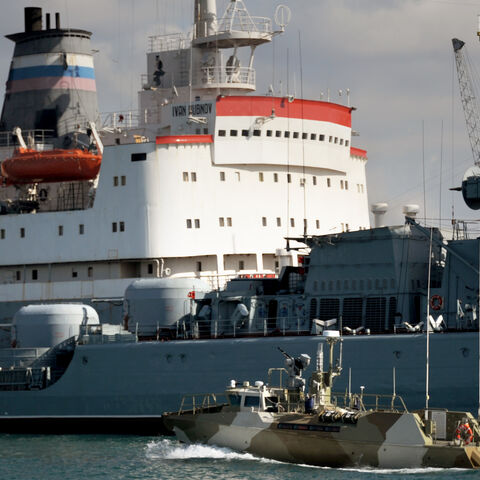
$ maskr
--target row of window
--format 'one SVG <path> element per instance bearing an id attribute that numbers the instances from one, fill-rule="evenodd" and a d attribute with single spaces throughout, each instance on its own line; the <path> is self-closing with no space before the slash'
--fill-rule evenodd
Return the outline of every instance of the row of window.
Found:
<path id="1" fill-rule="evenodd" d="M 125 232 L 125 224 L 124 220 L 119 222 L 112 222 L 112 232 Z M 78 233 L 82 236 L 85 232 L 85 228 L 84 224 L 78 224 Z M 26 234 L 26 230 L 24 227 L 20 227 L 19 234 L 20 238 L 25 238 Z M 58 225 L 58 236 L 63 236 L 64 232 L 64 225 Z M 0 229 L 0 239 L 2 240 L 6 238 L 6 229 Z"/>
<path id="2" fill-rule="evenodd" d="M 340 182 L 340 189 L 348 190 L 349 188 L 348 180 L 343 180 L 343 178 Z M 258 172 L 259 182 L 265 182 L 265 176 L 264 172 Z M 219 174 L 220 181 L 226 181 L 226 174 L 224 171 L 220 171 Z M 357 193 L 364 193 L 364 188 L 363 184 L 357 184 Z M 273 179 L 274 183 L 279 183 L 279 174 L 275 172 L 273 174 Z M 307 182 L 307 178 L 303 177 L 299 179 L 300 183 L 300 186 L 305 186 Z M 315 186 L 320 184 L 316 176 L 312 176 L 312 184 Z M 326 180 L 327 187 L 331 189 L 332 183 L 331 178 L 327 177 Z M 292 174 L 286 173 L 287 183 L 292 183 Z M 188 181 L 188 172 L 183 172 L 183 177 L 184 181 Z M 235 172 L 237 181 L 240 181 L 240 172 Z M 191 175 L 195 175 L 195 180 L 191 180 L 196 182 L 196 176 L 195 172 L 192 172 Z"/>
<path id="3" fill-rule="evenodd" d="M 233 222 L 231 217 L 219 217 L 219 227 L 232 227 Z M 186 226 L 188 229 L 195 228 L 200 228 L 200 219 L 186 219 Z M 268 226 L 268 222 L 267 217 L 261 217 L 261 223 L 264 227 Z M 276 227 L 282 227 L 282 221 L 281 217 L 276 217 Z M 290 227 L 294 228 L 296 224 L 294 218 L 290 218 Z M 315 222 L 315 228 L 320 230 L 320 220 L 316 219 Z M 348 223 L 345 224 L 341 223 L 343 232 L 345 228 L 348 232 L 349 227 Z M 303 224 L 304 228 L 308 228 L 308 223 L 307 219 L 303 219 Z"/>
<path id="4" fill-rule="evenodd" d="M 276 217 L 276 224 L 277 228 L 282 226 L 282 221 L 281 217 Z M 268 226 L 268 222 L 267 217 L 262 217 L 261 222 L 264 227 Z M 295 218 L 291 218 L 289 219 L 290 223 L 290 227 L 294 228 L 295 226 Z M 316 229 L 320 229 L 320 220 L 316 219 L 315 222 L 315 227 Z M 308 223 L 307 219 L 303 219 L 303 225 L 305 229 L 308 227 Z"/>
<path id="5" fill-rule="evenodd" d="M 285 138 L 289 138 L 307 140 L 326 142 L 348 147 L 350 142 L 346 139 L 331 135 L 285 130 L 286 131 L 278 130 L 265 130 L 265 137 Z M 234 129 L 228 130 L 221 129 L 217 131 L 219 137 L 226 137 L 228 132 L 230 137 L 236 137 L 240 136 L 247 137 L 262 137 L 262 130 L 256 129 L 251 130 L 247 129 L 238 130 Z"/>
<path id="6" fill-rule="evenodd" d="M 38 269 L 32 269 L 30 273 L 31 273 L 31 280 L 38 280 Z M 17 282 L 22 280 L 22 271 L 20 270 L 16 270 L 15 274 L 15 278 Z M 89 266 L 87 270 L 87 275 L 89 278 L 93 277 L 93 267 Z M 74 269 L 72 269 L 72 278 L 76 278 L 78 277 L 78 273 L 79 272 Z"/>

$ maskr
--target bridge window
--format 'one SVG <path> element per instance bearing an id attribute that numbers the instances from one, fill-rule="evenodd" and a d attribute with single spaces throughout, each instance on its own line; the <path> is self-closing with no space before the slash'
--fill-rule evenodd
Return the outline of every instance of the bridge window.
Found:
<path id="1" fill-rule="evenodd" d="M 261 135 L 261 130 L 257 129 L 256 128 L 253 132 L 253 136 L 255 136 L 260 137 Z"/>
<path id="2" fill-rule="evenodd" d="M 267 130 L 266 132 L 266 136 L 268 137 L 272 137 L 273 131 L 271 130 Z"/>
<path id="3" fill-rule="evenodd" d="M 281 137 L 281 133 L 283 132 L 277 130 L 275 133 L 275 135 L 277 138 Z"/>
<path id="4" fill-rule="evenodd" d="M 298 139 L 299 137 L 299 132 L 293 132 L 293 137 L 294 139 Z"/>
<path id="5" fill-rule="evenodd" d="M 260 399 L 258 396 L 254 396 L 246 395 L 245 397 L 244 406 L 247 407 L 259 407 L 260 403 Z"/>
<path id="6" fill-rule="evenodd" d="M 304 140 L 308 139 L 308 133 L 304 133 L 306 132 L 302 133 L 302 139 Z"/>
<path id="7" fill-rule="evenodd" d="M 313 133 L 310 135 L 310 139 L 312 140 L 316 140 L 317 136 L 315 133 Z"/>
<path id="8" fill-rule="evenodd" d="M 290 131 L 285 131 L 284 133 L 284 137 L 287 138 L 291 137 L 290 136 Z"/>
<path id="9" fill-rule="evenodd" d="M 229 402 L 231 406 L 240 406 L 241 396 L 237 394 L 229 394 L 228 397 Z"/>
<path id="10" fill-rule="evenodd" d="M 242 136 L 247 137 L 249 136 L 249 130 L 247 129 L 243 129 L 242 132 Z"/>
<path id="11" fill-rule="evenodd" d="M 325 136 L 324 134 L 320 134 L 319 137 L 319 141 L 325 141 Z"/>
<path id="12" fill-rule="evenodd" d="M 232 136 L 236 137 L 238 135 L 238 131 L 236 130 L 230 130 L 230 136 Z"/>
<path id="13" fill-rule="evenodd" d="M 223 137 L 227 136 L 226 135 L 226 130 L 219 130 L 218 132 L 218 136 Z"/>

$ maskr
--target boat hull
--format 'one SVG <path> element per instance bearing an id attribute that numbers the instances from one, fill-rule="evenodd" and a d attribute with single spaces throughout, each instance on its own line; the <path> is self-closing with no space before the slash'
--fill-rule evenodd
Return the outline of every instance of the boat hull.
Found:
<path id="1" fill-rule="evenodd" d="M 169 414 L 165 418 L 166 427 L 171 428 L 179 440 L 190 443 L 204 443 L 225 447 L 278 461 L 336 468 L 362 466 L 384 468 L 478 468 L 480 464 L 480 452 L 477 446 L 456 446 L 447 441 L 433 443 L 432 438 L 424 434 L 419 414 L 375 411 L 368 412 L 355 424 L 346 424 L 341 422 L 321 424 L 316 414 L 281 414 L 247 411 L 235 412 L 232 407 L 225 407 L 221 412 Z"/>

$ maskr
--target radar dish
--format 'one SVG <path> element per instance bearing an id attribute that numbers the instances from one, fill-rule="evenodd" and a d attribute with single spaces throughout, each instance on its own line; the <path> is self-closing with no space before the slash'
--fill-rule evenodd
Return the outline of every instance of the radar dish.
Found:
<path id="1" fill-rule="evenodd" d="M 290 8 L 284 5 L 278 5 L 275 11 L 275 13 L 274 18 L 277 25 L 283 30 L 285 29 L 285 28 L 289 23 L 291 19 L 291 12 Z"/>

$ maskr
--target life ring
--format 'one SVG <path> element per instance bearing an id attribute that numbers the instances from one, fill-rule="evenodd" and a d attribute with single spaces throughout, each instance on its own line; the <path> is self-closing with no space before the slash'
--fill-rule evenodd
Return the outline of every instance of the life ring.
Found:
<path id="1" fill-rule="evenodd" d="M 470 444 L 473 440 L 473 433 L 471 428 L 468 423 L 468 422 L 464 423 L 463 423 L 458 426 L 455 432 L 455 441 L 460 444 L 463 440 L 463 444 L 466 445 Z"/>
<path id="2" fill-rule="evenodd" d="M 432 296 L 430 300 L 430 305 L 432 309 L 437 311 L 443 308 L 443 299 L 440 295 L 436 294 Z"/>

